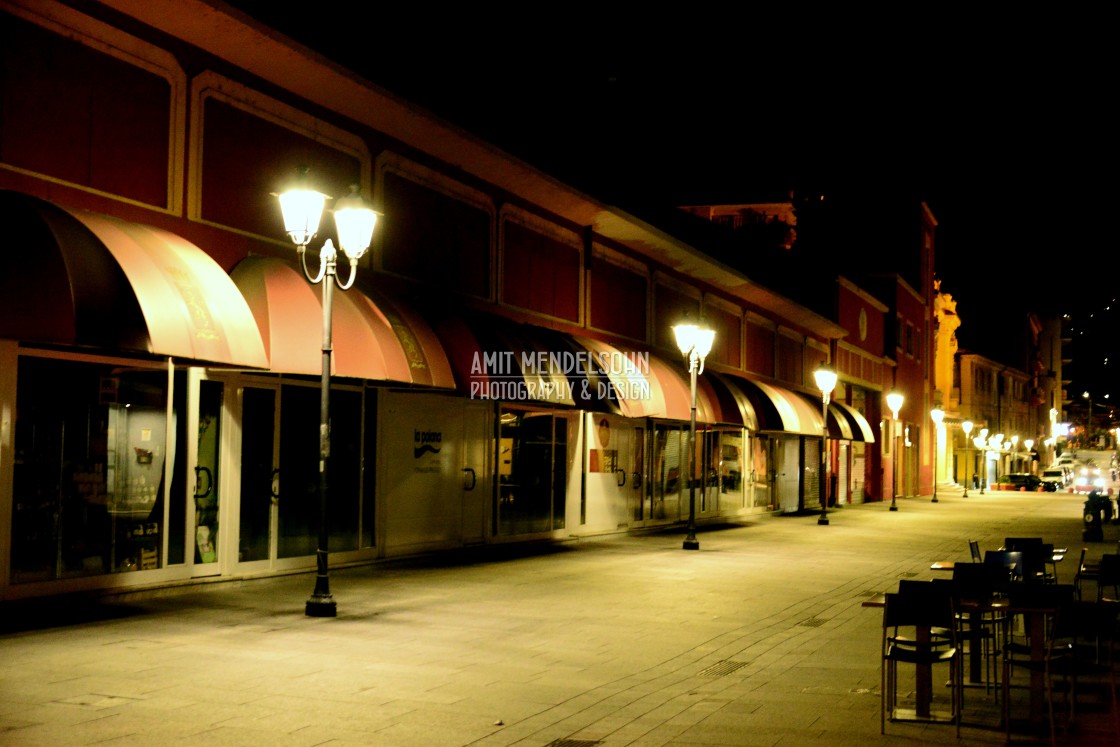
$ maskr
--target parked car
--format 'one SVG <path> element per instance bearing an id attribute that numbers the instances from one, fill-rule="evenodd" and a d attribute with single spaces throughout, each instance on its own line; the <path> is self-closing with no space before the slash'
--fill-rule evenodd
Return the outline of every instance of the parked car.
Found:
<path id="1" fill-rule="evenodd" d="M 1067 480 L 1066 471 L 1060 467 L 1054 467 L 1043 470 L 1040 476 L 1043 489 L 1048 492 L 1055 492 L 1067 486 Z"/>
<path id="2" fill-rule="evenodd" d="M 1004 475 L 999 478 L 998 483 L 1002 485 L 1011 485 L 1015 489 L 1025 488 L 1028 491 L 1035 491 L 1041 486 L 1042 482 L 1040 478 L 1032 474 L 1026 473 L 1013 473 Z"/>

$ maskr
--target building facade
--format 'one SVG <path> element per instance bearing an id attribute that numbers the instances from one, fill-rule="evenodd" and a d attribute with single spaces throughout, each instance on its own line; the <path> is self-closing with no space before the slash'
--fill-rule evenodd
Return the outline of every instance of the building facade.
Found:
<path id="1" fill-rule="evenodd" d="M 545 540 L 680 525 L 693 508 L 700 523 L 771 511 L 796 512 L 820 506 L 820 449 L 828 443 L 831 502 L 877 499 L 875 454 L 886 363 L 875 347 L 882 308 L 849 288 L 839 317 L 820 314 L 710 258 L 701 248 L 568 187 L 267 30 L 202 0 L 85 3 L 3 0 L 0 132 L 0 211 L 16 229 L 16 246 L 0 284 L 0 599 L 177 583 L 313 569 L 319 528 L 320 371 L 323 359 L 322 290 L 303 278 L 273 195 L 303 167 L 326 194 L 341 196 L 356 183 L 381 214 L 371 250 L 357 263 L 355 287 L 334 294 L 327 532 L 332 566 L 488 543 Z M 702 321 L 716 331 L 696 395 L 697 440 L 690 449 L 691 383 L 671 328 L 681 321 Z M 822 361 L 838 364 L 843 381 L 825 412 L 811 373 Z M 309 253 L 334 235 L 326 220 Z M 900 313 L 920 319 L 925 307 L 917 300 Z M 843 325 L 854 312 L 858 342 Z"/>

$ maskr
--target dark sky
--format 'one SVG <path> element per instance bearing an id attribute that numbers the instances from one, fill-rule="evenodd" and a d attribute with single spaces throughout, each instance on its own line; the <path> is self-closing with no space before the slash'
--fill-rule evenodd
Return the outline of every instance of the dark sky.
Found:
<path id="1" fill-rule="evenodd" d="M 1063 15 L 1042 7 L 1035 16 L 1018 7 L 953 14 L 939 5 L 890 10 L 851 9 L 830 17 L 804 7 L 787 15 L 749 8 L 734 11 L 701 4 L 668 13 L 645 6 L 561 5 L 510 8 L 410 6 L 408 10 L 376 8 L 367 25 L 357 21 L 324 31 L 295 26 L 289 4 L 240 0 L 234 4 L 359 73 L 600 199 L 623 207 L 737 201 L 784 195 L 790 190 L 842 191 L 863 197 L 870 212 L 878 194 L 911 194 L 928 202 L 937 220 L 937 274 L 959 304 L 961 346 L 981 348 L 994 335 L 1011 334 L 1026 312 L 1084 314 L 1108 305 L 1120 267 L 1115 236 L 1117 146 L 1114 106 L 1118 65 L 1105 17 Z M 327 17 L 340 7 L 372 8 L 364 3 L 333 3 Z"/>

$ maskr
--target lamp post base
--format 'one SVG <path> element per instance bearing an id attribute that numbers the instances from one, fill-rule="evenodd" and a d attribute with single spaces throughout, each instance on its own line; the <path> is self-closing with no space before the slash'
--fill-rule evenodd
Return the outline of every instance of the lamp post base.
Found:
<path id="1" fill-rule="evenodd" d="M 336 603 L 330 595 L 319 595 L 313 594 L 307 601 L 305 605 L 305 615 L 315 617 L 336 617 L 337 613 Z"/>
<path id="2" fill-rule="evenodd" d="M 682 548 L 686 550 L 699 550 L 699 541 L 695 538 L 686 538 L 683 542 Z"/>
<path id="3" fill-rule="evenodd" d="M 938 503 L 939 501 L 936 495 L 935 494 L 932 498 L 931 502 L 934 503 Z"/>
<path id="4" fill-rule="evenodd" d="M 889 511 L 898 511 L 898 507 L 897 507 L 895 498 L 893 497 L 892 496 L 891 506 L 890 504 Z"/>

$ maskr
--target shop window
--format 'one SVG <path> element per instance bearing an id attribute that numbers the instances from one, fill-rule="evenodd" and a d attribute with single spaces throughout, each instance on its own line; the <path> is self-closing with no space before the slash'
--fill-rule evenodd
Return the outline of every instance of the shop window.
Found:
<path id="1" fill-rule="evenodd" d="M 509 535 L 546 532 L 565 528 L 567 480 L 567 417 L 546 412 L 516 411 L 509 410 L 502 413 L 499 447 L 499 502 L 497 516 L 499 535 Z"/>
<path id="2" fill-rule="evenodd" d="M 16 412 L 11 565 L 11 580 L 15 583 L 154 569 L 166 564 L 161 556 L 165 529 L 164 488 L 167 429 L 167 373 L 161 370 L 123 368 L 107 364 L 21 357 L 18 370 L 19 386 Z"/>

